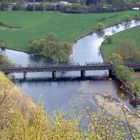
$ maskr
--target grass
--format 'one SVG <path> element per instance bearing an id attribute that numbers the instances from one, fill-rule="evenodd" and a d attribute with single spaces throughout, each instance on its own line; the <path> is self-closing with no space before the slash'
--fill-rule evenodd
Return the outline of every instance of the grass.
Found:
<path id="1" fill-rule="evenodd" d="M 140 82 L 140 78 L 138 78 L 139 83 Z"/>
<path id="2" fill-rule="evenodd" d="M 111 57 L 111 54 L 116 52 L 117 48 L 115 44 L 120 40 L 125 39 L 133 39 L 136 43 L 136 45 L 139 52 L 140 50 L 140 26 L 136 27 L 135 27 L 124 31 L 112 36 L 112 44 L 106 44 L 104 40 L 104 43 L 102 44 L 101 51 L 104 59 L 107 60 L 110 55 Z"/>
<path id="3" fill-rule="evenodd" d="M 136 81 L 139 82 L 140 85 L 140 78 L 138 77 L 136 77 Z"/>
<path id="4" fill-rule="evenodd" d="M 4 42 L 5 42 L 6 46 L 9 48 L 17 50 L 27 51 L 27 47 L 29 43 L 31 40 L 36 38 L 45 36 L 49 33 L 55 33 L 60 40 L 65 41 L 72 43 L 80 36 L 84 34 L 88 33 L 96 29 L 96 24 L 102 20 L 103 23 L 107 26 L 109 26 L 119 22 L 123 20 L 125 17 L 133 15 L 138 15 L 138 11 L 133 11 L 115 12 L 111 13 L 93 14 L 69 14 L 50 12 L 9 12 L 5 11 L 7 12 L 0 12 L 0 22 L 4 23 L 8 25 L 16 27 L 20 27 L 21 28 L 14 29 L 10 29 L 0 30 L 0 40 Z"/>

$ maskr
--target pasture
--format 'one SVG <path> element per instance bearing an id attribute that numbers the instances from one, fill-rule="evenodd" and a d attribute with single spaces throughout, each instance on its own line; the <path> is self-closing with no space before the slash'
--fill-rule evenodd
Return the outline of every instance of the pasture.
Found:
<path id="1" fill-rule="evenodd" d="M 0 28 L 0 40 L 5 43 L 7 48 L 9 48 L 17 50 L 27 51 L 27 48 L 30 41 L 36 38 L 39 38 L 45 36 L 49 33 L 55 33 L 59 40 L 66 41 L 70 42 L 68 43 L 73 43 L 77 38 L 96 29 L 96 25 L 98 22 L 102 22 L 107 26 L 114 25 L 112 24 L 118 23 L 125 19 L 125 17 L 129 16 L 138 15 L 138 11 L 129 11 L 117 12 L 107 13 L 87 14 L 68 14 L 53 12 L 7 12 L 9 11 L 2 12 L 1 10 L 0 15 L 0 22 L 10 26 L 16 27 L 18 28 L 10 28 L 4 29 Z"/>
<path id="2" fill-rule="evenodd" d="M 105 42 L 103 43 L 101 48 L 101 52 L 103 56 L 103 57 L 105 60 L 108 59 L 109 56 L 111 56 L 111 54 L 116 52 L 117 50 L 117 45 L 116 45 L 119 40 L 128 39 L 133 39 L 135 41 L 136 45 L 138 51 L 140 51 L 140 26 L 139 26 L 129 29 L 126 30 L 117 34 L 112 36 L 112 43 L 110 44 L 106 44 Z"/>

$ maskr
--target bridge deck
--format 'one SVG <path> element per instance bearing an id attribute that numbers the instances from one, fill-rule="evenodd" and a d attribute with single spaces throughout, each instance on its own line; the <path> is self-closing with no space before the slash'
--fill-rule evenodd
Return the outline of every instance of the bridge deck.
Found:
<path id="1" fill-rule="evenodd" d="M 0 67 L 0 71 L 2 71 L 6 73 L 20 73 L 37 72 L 48 72 L 59 71 L 57 72 L 62 71 L 85 71 L 102 70 L 112 70 L 113 68 L 113 64 L 109 63 L 92 63 L 94 64 L 78 65 L 56 65 L 40 66 L 32 66 L 24 67 L 18 66 L 20 67 L 12 66 L 8 67 L 6 66 Z M 140 71 L 140 63 L 125 63 L 125 65 L 137 71 Z"/>

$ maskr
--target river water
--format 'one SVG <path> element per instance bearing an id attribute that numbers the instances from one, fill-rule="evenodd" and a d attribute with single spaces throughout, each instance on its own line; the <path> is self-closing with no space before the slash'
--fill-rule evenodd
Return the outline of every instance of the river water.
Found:
<path id="1" fill-rule="evenodd" d="M 79 81 L 65 81 L 57 82 L 49 81 L 19 82 L 15 82 L 15 84 L 29 96 L 33 99 L 33 101 L 37 103 L 41 99 L 42 103 L 44 107 L 48 112 L 52 112 L 54 110 L 60 109 L 65 111 L 69 111 L 70 106 L 74 103 L 74 100 L 76 100 L 80 108 L 82 105 L 80 97 L 82 96 L 86 101 L 88 104 L 92 106 L 93 110 L 96 110 L 96 106 L 94 101 L 93 96 L 98 93 L 104 95 L 106 91 L 112 99 L 113 98 L 124 103 L 128 108 L 133 109 L 133 107 L 129 104 L 127 96 L 125 100 L 120 98 L 120 92 L 118 83 L 116 81 L 107 79 L 108 80 Z M 77 64 L 77 63 L 81 64 L 97 62 L 103 62 L 102 55 L 101 57 L 100 51 L 100 47 L 106 35 L 112 35 L 132 27 L 140 25 L 140 21 L 134 21 L 133 19 L 133 21 L 126 23 L 121 24 L 108 28 L 104 30 L 104 34 L 100 35 L 96 33 L 91 34 L 84 37 L 78 40 L 73 46 L 73 52 L 71 56 L 70 57 L 71 63 Z M 8 56 L 11 61 L 17 65 L 27 66 L 30 65 L 46 65 L 51 63 L 46 58 L 35 56 L 29 55 L 29 54 L 17 51 L 9 50 L 5 50 L 4 53 Z M 27 74 L 27 78 L 34 77 L 51 77 L 51 73 L 47 73 L 46 72 L 42 73 L 31 73 Z M 95 71 L 91 72 L 86 72 L 86 75 L 104 76 L 108 76 L 108 71 Z M 80 76 L 80 72 L 70 72 L 64 73 L 57 73 L 57 76 L 66 77 L 71 75 L 72 76 Z M 21 74 L 14 74 L 15 76 L 20 78 L 24 76 Z"/>

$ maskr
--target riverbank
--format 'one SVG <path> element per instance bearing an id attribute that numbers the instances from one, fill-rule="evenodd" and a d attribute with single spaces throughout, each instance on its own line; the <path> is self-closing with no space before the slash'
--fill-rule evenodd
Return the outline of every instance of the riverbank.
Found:
<path id="1" fill-rule="evenodd" d="M 99 106 L 109 113 L 110 114 L 122 121 L 126 122 L 127 123 L 128 123 L 125 117 L 126 115 L 128 118 L 130 126 L 131 125 L 132 125 L 139 130 L 140 130 L 140 116 L 139 116 L 130 110 L 122 103 L 124 102 L 120 102 L 113 99 L 109 99 L 111 98 L 106 96 L 105 97 L 101 95 L 97 94 L 98 95 L 93 96 L 93 99 L 95 99 L 98 106 Z"/>
<path id="2" fill-rule="evenodd" d="M 134 42 L 134 45 L 129 47 L 133 47 L 130 51 L 132 54 L 132 50 L 133 50 L 137 59 L 135 60 L 139 61 L 138 58 L 139 58 L 140 46 L 139 33 L 140 35 L 140 26 L 136 26 L 138 27 L 131 28 L 116 34 L 111 37 L 111 41 L 112 42 L 108 43 L 107 39 L 105 39 L 101 46 L 101 53 L 103 57 L 104 60 L 108 61 L 110 56 L 114 53 L 118 54 L 118 48 L 117 50 L 118 44 L 118 42 L 121 40 L 127 41 L 127 38 L 129 43 L 129 40 L 129 39 L 133 39 L 130 41 L 134 41 Z M 133 104 L 135 106 L 140 104 L 140 98 L 139 88 L 135 88 L 139 86 L 138 85 L 139 80 L 138 75 L 133 73 L 133 80 L 134 85 L 132 87 L 132 75 L 130 79 L 127 78 L 131 76 L 130 75 L 126 76 L 127 77 L 123 80 L 119 79 L 122 77 L 118 77 L 118 78 L 122 83 L 123 90 L 125 91 L 132 96 L 130 100 Z M 126 50 L 124 52 L 120 52 L 121 54 L 123 53 L 127 53 Z M 127 45 L 128 46 L 130 44 L 127 44 Z M 133 42 L 130 42 L 131 43 L 133 43 Z M 125 72 L 124 74 L 126 74 Z M 118 76 L 117 74 L 116 76 Z M 118 73 L 119 75 L 119 72 Z"/>
<path id="3" fill-rule="evenodd" d="M 117 53 L 117 43 L 119 40 L 132 39 L 135 41 L 137 50 L 140 51 L 140 41 L 139 37 L 140 33 L 140 26 L 136 27 L 134 27 L 130 29 L 128 29 L 119 33 L 116 34 L 112 36 L 111 43 L 107 43 L 107 40 L 104 41 L 101 46 L 101 53 L 103 57 L 104 60 L 108 60 L 109 59 L 109 55 L 110 57 L 113 53 Z"/>
<path id="4" fill-rule="evenodd" d="M 82 90 L 86 95 L 86 82 L 84 81 L 70 82 L 49 82 L 45 81 L 47 82 L 34 82 L 30 83 L 26 82 L 20 83 L 16 83 L 16 85 L 25 91 L 28 95 L 32 97 L 35 102 L 37 103 L 39 98 L 40 98 L 40 93 L 43 100 L 43 104 L 44 108 L 47 108 L 50 112 L 53 110 L 63 108 L 65 109 L 69 107 L 70 100 L 72 99 L 72 96 L 76 94 L 81 84 L 82 84 L 83 89 Z M 98 63 L 96 62 L 102 63 L 103 61 L 102 57 L 99 53 L 99 49 L 101 44 L 104 38 L 99 36 L 95 33 L 92 34 L 77 41 L 73 48 L 73 52 L 71 56 L 71 59 L 74 64 L 78 63 L 82 65 L 82 64 L 89 63 Z M 34 57 L 25 53 L 8 50 L 5 50 L 5 53 L 14 64 L 19 65 L 25 66 L 34 65 L 34 66 L 38 65 L 42 65 L 51 64 L 50 62 L 47 63 L 46 59 L 43 59 L 39 57 L 34 56 Z M 110 95 L 116 98 L 120 99 L 117 95 L 119 88 L 116 82 L 114 81 L 92 81 L 92 87 L 93 87 L 92 91 L 97 92 L 104 93 L 104 90 L 105 92 L 107 88 L 110 88 Z M 47 77 L 52 76 L 51 73 L 32 73 L 27 75 L 28 78 L 40 77 Z M 117 29 L 118 32 L 126 29 L 125 28 L 124 24 L 120 24 L 118 30 L 117 26 L 105 29 L 105 35 L 109 33 L 113 34 L 112 29 Z M 94 71 L 92 72 L 88 72 L 87 71 L 86 76 L 92 76 L 97 75 L 95 76 L 108 75 L 107 71 Z M 62 72 L 58 72 L 57 75 L 59 77 L 75 76 L 79 76 L 79 72 L 73 73 L 75 72 L 67 72 L 69 73 Z M 131 107 L 129 103 L 127 98 L 125 102 L 127 106 L 131 108 Z M 131 23 L 131 27 L 136 26 L 135 22 L 133 20 Z M 23 77 L 23 75 L 17 74 L 15 74 L 15 77 Z M 41 90 L 44 89 L 43 91 Z"/>
<path id="5" fill-rule="evenodd" d="M 1 21 L 5 23 L 6 24 L 21 27 L 20 30 L 1 30 L 0 35 L 1 41 L 5 42 L 7 48 L 13 49 L 14 50 L 27 51 L 27 47 L 29 43 L 30 40 L 41 37 L 45 36 L 49 33 L 55 33 L 59 40 L 64 41 L 73 42 L 82 36 L 90 32 L 92 32 L 96 30 L 96 24 L 99 22 L 104 22 L 104 23 L 107 27 L 113 25 L 122 21 L 129 15 L 134 16 L 138 14 L 137 11 L 124 11 L 124 12 L 95 14 L 68 14 L 49 12 L 45 13 L 39 12 L 2 12 L 0 13 Z"/>

